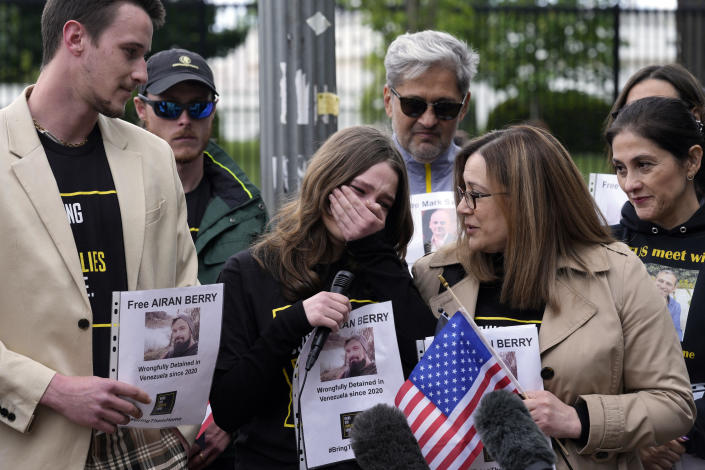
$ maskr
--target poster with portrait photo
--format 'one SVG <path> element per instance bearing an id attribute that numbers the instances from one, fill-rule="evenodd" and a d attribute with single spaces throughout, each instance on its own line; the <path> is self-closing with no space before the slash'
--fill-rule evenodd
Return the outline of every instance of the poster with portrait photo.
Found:
<path id="1" fill-rule="evenodd" d="M 110 377 L 137 386 L 146 392 L 151 398 L 151 404 L 135 403 L 144 414 L 140 419 L 130 419 L 129 427 L 159 428 L 201 423 L 204 417 L 218 351 L 222 316 L 223 284 L 200 286 L 139 291 L 114 292 L 111 338 Z M 208 342 L 199 340 L 208 337 Z"/>
<path id="2" fill-rule="evenodd" d="M 170 314 L 163 310 L 145 312 L 145 329 L 144 360 L 146 361 L 178 357 L 192 356 L 198 354 L 198 348 L 200 328 L 200 307 L 177 309 L 175 314 Z"/>
<path id="3" fill-rule="evenodd" d="M 388 301 L 381 303 L 371 303 L 352 310 L 347 320 L 337 333 L 331 333 L 313 367 L 307 374 L 304 365 L 309 354 L 313 335 L 309 336 L 303 347 L 296 365 L 292 386 L 294 407 L 297 424 L 296 430 L 301 436 L 304 452 L 305 468 L 314 468 L 337 462 L 355 459 L 350 443 L 350 431 L 355 415 L 379 403 L 393 405 L 395 396 L 404 381 L 394 324 L 392 303 Z"/>
<path id="4" fill-rule="evenodd" d="M 654 287 L 661 295 L 666 304 L 680 342 L 682 341 L 688 324 L 688 315 L 699 272 L 698 270 L 678 268 L 655 263 L 646 263 L 645 265 L 648 272 L 654 282 Z"/>
<path id="5" fill-rule="evenodd" d="M 439 248 L 455 241 L 457 237 L 456 214 L 454 208 L 433 208 L 421 212 L 422 226 L 424 245 L 424 254 L 426 254 L 437 251 Z"/>
<path id="6" fill-rule="evenodd" d="M 411 196 L 411 208 L 414 231 L 412 238 L 407 248 L 406 260 L 410 268 L 414 262 L 426 254 L 435 251 L 441 246 L 454 241 L 457 237 L 457 216 L 454 195 L 452 191 L 416 194 Z"/>
<path id="7" fill-rule="evenodd" d="M 331 333 L 328 338 L 319 356 L 320 366 L 320 381 L 324 382 L 352 377 L 377 374 L 374 346 L 374 328 L 367 327 L 357 330 L 353 330 L 347 334 Z"/>

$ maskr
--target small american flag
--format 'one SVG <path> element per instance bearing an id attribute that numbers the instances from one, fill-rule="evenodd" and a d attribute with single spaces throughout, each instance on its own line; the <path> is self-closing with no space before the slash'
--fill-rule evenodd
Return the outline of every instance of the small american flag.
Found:
<path id="1" fill-rule="evenodd" d="M 403 411 L 426 459 L 431 469 L 468 469 L 482 450 L 483 445 L 475 428 L 472 415 L 484 394 L 498 389 L 517 390 L 509 374 L 479 336 L 479 332 L 458 311 L 436 336 L 430 347 L 400 389 L 395 399 L 396 406 Z"/>

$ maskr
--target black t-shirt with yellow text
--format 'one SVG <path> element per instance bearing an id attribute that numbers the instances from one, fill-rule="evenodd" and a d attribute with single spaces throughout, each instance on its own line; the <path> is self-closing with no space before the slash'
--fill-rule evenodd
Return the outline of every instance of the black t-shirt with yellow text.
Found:
<path id="1" fill-rule="evenodd" d="M 112 292 L 126 290 L 127 286 L 124 246 L 120 209 L 116 190 L 99 130 L 96 125 L 85 144 L 78 147 L 65 147 L 38 133 L 51 166 L 74 238 L 92 311 L 93 345 L 93 373 L 98 376 L 108 377 L 109 362 L 110 320 Z"/>

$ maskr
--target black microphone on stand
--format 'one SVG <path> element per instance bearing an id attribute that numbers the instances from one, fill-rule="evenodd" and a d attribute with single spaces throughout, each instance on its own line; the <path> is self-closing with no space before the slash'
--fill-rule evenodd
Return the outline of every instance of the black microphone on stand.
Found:
<path id="1" fill-rule="evenodd" d="M 331 330 L 326 327 L 316 327 L 312 344 L 311 349 L 306 362 L 306 371 L 310 371 L 316 361 Z M 355 276 L 350 272 L 345 270 L 341 270 L 336 273 L 331 287 L 330 292 L 346 295 L 349 288 Z"/>

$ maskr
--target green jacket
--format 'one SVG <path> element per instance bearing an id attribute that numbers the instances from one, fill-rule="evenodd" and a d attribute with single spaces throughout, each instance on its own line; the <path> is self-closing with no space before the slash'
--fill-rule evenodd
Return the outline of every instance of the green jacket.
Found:
<path id="1" fill-rule="evenodd" d="M 224 263 L 231 255 L 248 248 L 258 235 L 264 231 L 268 219 L 266 209 L 259 190 L 227 153 L 211 140 L 204 152 L 204 177 L 209 179 L 214 195 L 207 207 L 201 222 L 195 242 L 198 258 L 198 279 L 203 284 L 215 283 Z"/>

